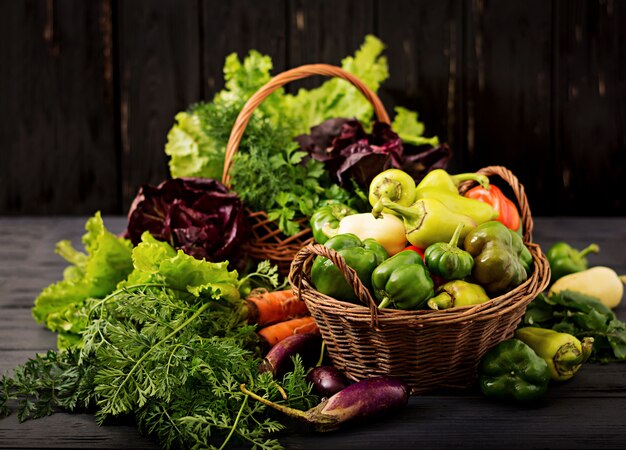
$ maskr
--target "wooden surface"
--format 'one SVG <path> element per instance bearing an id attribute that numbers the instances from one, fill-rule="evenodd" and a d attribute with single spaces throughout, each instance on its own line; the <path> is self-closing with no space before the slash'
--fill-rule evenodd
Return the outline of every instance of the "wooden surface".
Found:
<path id="1" fill-rule="evenodd" d="M 473 390 L 455 393 L 435 393 L 411 398 L 408 407 L 397 414 L 380 420 L 334 433 L 321 435 L 305 433 L 296 427 L 279 439 L 286 448 L 300 449 L 429 448 L 449 448 L 462 446 L 468 448 L 623 448 L 626 439 L 626 365 L 618 363 L 607 364 L 586 364 L 575 378 L 565 383 L 552 384 L 544 404 L 528 408 L 492 403 Z M 0 373 L 7 371 L 36 353 L 55 347 L 55 336 L 35 323 L 30 314 L 33 300 L 43 287 L 60 279 L 66 263 L 53 252 L 55 243 L 62 239 L 69 239 L 79 244 L 86 218 L 40 217 L 0 217 Z M 120 449 L 155 448 L 155 444 L 128 425 L 96 426 L 92 415 L 59 413 L 46 418 L 19 424 L 15 415 L 0 420 L 0 448 L 113 448 Z M 626 218 L 535 218 L 534 240 L 545 248 L 558 240 L 564 240 L 579 248 L 596 241 L 601 247 L 601 254 L 590 256 L 591 265 L 607 265 L 626 275 Z M 104 217 L 105 225 L 113 232 L 122 231 L 126 222 L 122 217 Z M 626 321 L 626 304 L 617 309 L 618 318 Z"/>
<path id="2" fill-rule="evenodd" d="M 523 179 L 537 215 L 626 216 L 626 191 L 621 184 L 626 172 L 626 2 L 619 0 L 440 0 L 315 0 L 229 0 L 95 0 L 0 0 L 0 174 L 0 214 L 90 214 L 97 208 L 108 214 L 124 214 L 140 184 L 161 182 L 168 174 L 164 145 L 175 114 L 197 101 L 209 100 L 224 86 L 223 67 L 226 55 L 236 51 L 242 58 L 252 48 L 272 57 L 275 73 L 306 63 L 340 64 L 342 58 L 354 53 L 367 33 L 375 33 L 386 45 L 390 76 L 379 92 L 389 111 L 399 104 L 418 111 L 429 135 L 436 134 L 454 149 L 453 170 L 475 170 L 487 164 L 503 164 Z M 314 87 L 320 80 L 314 78 L 287 88 Z"/>

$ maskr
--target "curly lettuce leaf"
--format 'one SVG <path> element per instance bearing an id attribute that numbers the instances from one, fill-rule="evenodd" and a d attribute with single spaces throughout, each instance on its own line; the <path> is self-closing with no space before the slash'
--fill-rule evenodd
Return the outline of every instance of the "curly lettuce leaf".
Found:
<path id="1" fill-rule="evenodd" d="M 134 269 L 127 279 L 119 283 L 118 290 L 125 287 L 151 283 L 160 284 L 181 291 L 185 291 L 196 297 L 207 297 L 229 301 L 239 300 L 238 281 L 238 272 L 228 270 L 228 261 L 215 263 L 197 259 L 185 253 L 181 250 L 176 251 L 168 243 L 156 240 L 149 232 L 143 232 L 142 241 L 133 249 L 132 256 Z"/>
<path id="2" fill-rule="evenodd" d="M 418 120 L 418 113 L 407 109 L 403 107 L 396 107 L 395 110 L 396 114 L 392 122 L 392 128 L 400 137 L 403 143 L 405 143 L 417 146 L 424 145 L 436 146 L 439 144 L 439 140 L 437 136 L 431 137 L 430 138 L 423 136 L 425 128 L 423 123 Z"/>
<path id="3" fill-rule="evenodd" d="M 310 90 L 300 89 L 296 95 L 285 95 L 285 104 L 286 112 L 294 116 L 297 127 L 296 134 L 307 133 L 311 127 L 331 118 L 342 117 L 353 117 L 364 123 L 369 123 L 372 117 L 373 109 L 368 100 L 348 81 L 338 78 L 332 78 L 323 83 L 320 87 Z M 354 55 L 343 59 L 341 67 L 359 78 L 371 89 L 376 92 L 389 75 L 387 60 L 385 56 L 381 55 L 385 47 L 381 40 L 372 35 L 367 35 L 364 42 Z"/>
<path id="4" fill-rule="evenodd" d="M 53 331 L 78 333 L 84 326 L 84 318 L 79 311 L 87 297 L 101 298 L 111 293 L 119 282 L 128 276 L 132 269 L 131 251 L 132 245 L 128 240 L 118 237 L 106 230 L 99 212 L 87 221 L 85 228 L 87 232 L 82 238 L 86 253 L 76 250 L 68 240 L 57 243 L 56 252 L 72 264 L 64 270 L 64 279 L 43 289 L 35 301 L 32 313 L 37 322 L 44 323 L 46 327 Z"/>

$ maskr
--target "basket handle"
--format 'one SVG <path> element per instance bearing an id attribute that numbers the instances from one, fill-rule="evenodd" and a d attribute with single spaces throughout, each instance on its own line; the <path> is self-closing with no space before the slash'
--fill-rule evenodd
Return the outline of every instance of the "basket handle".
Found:
<path id="1" fill-rule="evenodd" d="M 523 237 L 524 242 L 531 243 L 532 239 L 533 221 L 527 197 L 523 186 L 512 172 L 503 166 L 487 166 L 475 172 L 481 174 L 488 176 L 498 175 L 510 185 L 516 198 L 520 211 L 524 234 Z M 463 182 L 459 187 L 459 191 L 462 195 L 477 182 L 472 181 Z"/>
<path id="2" fill-rule="evenodd" d="M 222 184 L 229 186 L 230 178 L 229 171 L 246 127 L 255 109 L 272 93 L 289 82 L 316 75 L 321 75 L 341 78 L 351 83 L 361 92 L 372 105 L 379 121 L 389 124 L 390 119 L 379 97 L 362 81 L 352 74 L 338 67 L 325 64 L 311 64 L 297 67 L 286 71 L 274 77 L 262 87 L 245 103 L 234 124 L 226 147 L 224 168 L 222 178 Z"/>
<path id="3" fill-rule="evenodd" d="M 368 289 L 364 285 L 357 275 L 356 271 L 347 265 L 344 258 L 336 251 L 320 244 L 311 243 L 300 249 L 293 259 L 288 278 L 294 292 L 297 297 L 301 300 L 301 296 L 302 284 L 304 280 L 311 284 L 310 274 L 313 262 L 316 256 L 326 257 L 341 271 L 349 285 L 351 286 L 360 302 L 370 309 L 371 323 L 372 327 L 378 328 L 379 324 L 378 319 L 378 308 Z"/>

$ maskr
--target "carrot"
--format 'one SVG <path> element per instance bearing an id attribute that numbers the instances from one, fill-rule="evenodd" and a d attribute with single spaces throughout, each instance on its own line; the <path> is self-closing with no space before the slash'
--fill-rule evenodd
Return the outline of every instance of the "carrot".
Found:
<path id="1" fill-rule="evenodd" d="M 270 348 L 289 336 L 296 334 L 315 333 L 319 333 L 319 329 L 311 316 L 306 316 L 304 317 L 292 319 L 267 326 L 259 330 L 258 333 L 266 347 Z"/>
<path id="2" fill-rule="evenodd" d="M 309 314 L 308 310 L 304 302 L 300 300 L 293 294 L 292 290 L 288 290 L 274 291 L 273 292 L 263 291 L 252 294 L 245 299 L 248 307 L 248 323 L 252 324 L 254 323 L 261 327 Z"/>

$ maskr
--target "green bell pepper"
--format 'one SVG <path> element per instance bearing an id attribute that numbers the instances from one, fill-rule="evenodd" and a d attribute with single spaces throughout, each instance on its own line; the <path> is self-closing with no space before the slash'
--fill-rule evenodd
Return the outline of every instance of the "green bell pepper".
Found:
<path id="1" fill-rule="evenodd" d="M 339 226 L 339 222 L 346 216 L 356 214 L 357 211 L 342 203 L 330 203 L 316 209 L 312 215 L 309 222 L 315 242 L 323 244 L 331 237 L 335 235 Z"/>
<path id="2" fill-rule="evenodd" d="M 546 253 L 546 257 L 549 263 L 551 271 L 551 281 L 553 282 L 564 276 L 569 274 L 583 271 L 588 269 L 588 263 L 585 257 L 590 253 L 597 253 L 600 247 L 595 243 L 590 245 L 584 249 L 580 251 L 563 242 L 556 242 Z"/>
<path id="3" fill-rule="evenodd" d="M 389 307 L 405 310 L 421 309 L 434 294 L 434 284 L 424 264 L 420 254 L 412 250 L 404 250 L 391 257 L 374 269 L 371 277 L 375 298 L 379 300 L 378 309 Z"/>
<path id="4" fill-rule="evenodd" d="M 484 395 L 503 400 L 514 400 L 520 402 L 532 402 L 543 396 L 546 392 L 551 378 L 549 369 L 546 361 L 535 353 L 527 344 L 517 339 L 510 339 L 500 343 L 486 353 L 481 361 L 479 369 L 479 386 Z"/>
<path id="5" fill-rule="evenodd" d="M 473 256 L 475 261 L 471 276 L 473 280 L 485 288 L 488 293 L 493 294 L 505 293 L 523 283 L 527 278 L 532 266 L 532 256 L 524 244 L 521 237 L 501 223 L 496 221 L 489 221 L 478 226 L 467 234 L 464 243 L 464 249 Z"/>
<path id="6" fill-rule="evenodd" d="M 481 286 L 461 280 L 454 280 L 441 285 L 437 290 L 437 295 L 428 301 L 428 307 L 435 310 L 452 308 L 453 307 L 468 306 L 483 303 L 490 300 L 484 289 Z"/>
<path id="7" fill-rule="evenodd" d="M 347 233 L 337 235 L 328 239 L 324 245 L 338 252 L 345 260 L 347 265 L 356 271 L 359 278 L 367 288 L 371 290 L 371 275 L 376 267 L 388 258 L 388 254 L 383 246 L 373 239 L 366 239 L 362 241 L 354 234 Z M 342 272 L 326 257 L 317 256 L 311 269 L 311 279 L 319 292 L 340 300 L 351 302 L 356 302 L 358 299 L 353 289 L 346 280 Z"/>
<path id="8" fill-rule="evenodd" d="M 464 223 L 459 223 L 449 243 L 440 242 L 430 245 L 425 251 L 425 261 L 428 268 L 431 273 L 442 277 L 447 280 L 455 280 L 465 278 L 471 274 L 474 263 L 472 255 L 457 246 L 461 231 L 464 227 Z"/>

